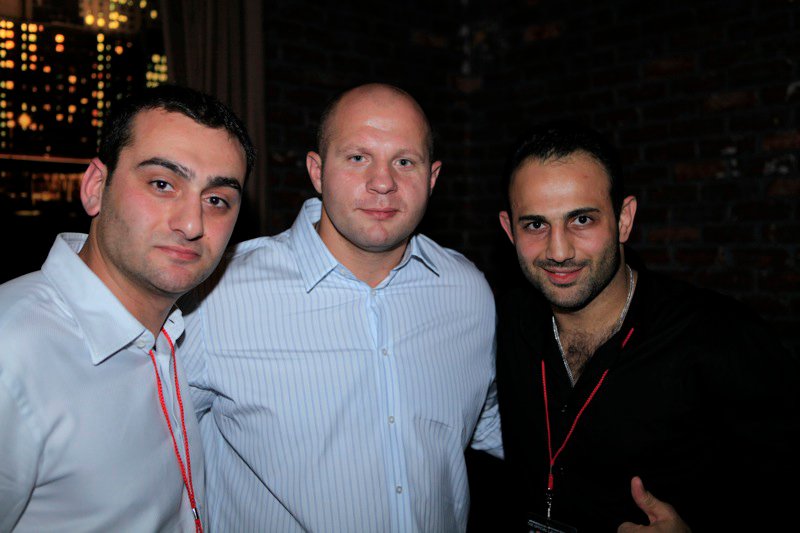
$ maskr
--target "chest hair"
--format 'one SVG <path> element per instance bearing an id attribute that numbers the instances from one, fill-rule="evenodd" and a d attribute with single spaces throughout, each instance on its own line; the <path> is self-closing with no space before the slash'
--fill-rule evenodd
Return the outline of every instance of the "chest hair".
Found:
<path id="1" fill-rule="evenodd" d="M 577 331 L 568 335 L 562 335 L 561 339 L 564 352 L 565 359 L 572 373 L 574 382 L 577 382 L 586 365 L 596 351 L 608 337 L 607 335 L 600 336 L 594 335 L 581 331 Z"/>

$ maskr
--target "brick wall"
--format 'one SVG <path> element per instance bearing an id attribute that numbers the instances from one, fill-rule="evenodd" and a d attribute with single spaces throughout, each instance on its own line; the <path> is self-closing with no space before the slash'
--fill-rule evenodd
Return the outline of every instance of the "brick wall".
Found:
<path id="1" fill-rule="evenodd" d="M 301 202 L 313 193 L 304 168 L 305 153 L 313 144 L 317 118 L 326 100 L 342 88 L 371 79 L 399 84 L 419 98 L 437 129 L 437 152 L 445 165 L 421 231 L 464 253 L 483 270 L 494 287 L 502 288 L 519 279 L 516 259 L 496 220 L 501 199 L 499 185 L 506 157 L 521 133 L 534 121 L 567 116 L 583 120 L 611 136 L 622 149 L 628 173 L 628 186 L 641 202 L 632 244 L 650 267 L 729 294 L 748 302 L 770 320 L 793 348 L 800 353 L 800 223 L 798 214 L 800 194 L 798 107 L 800 100 L 800 3 L 791 0 L 571 1 L 550 0 L 405 2 L 343 2 L 327 8 L 313 3 L 283 0 L 266 6 L 267 43 L 264 58 L 267 77 L 271 232 L 290 226 Z M 238 235 L 245 237 L 252 226 L 244 223 Z"/>
<path id="2" fill-rule="evenodd" d="M 800 221 L 800 190 L 798 108 L 800 101 L 800 4 L 789 0 L 757 1 L 621 1 L 566 2 L 529 0 L 503 3 L 499 9 L 474 10 L 469 21 L 476 39 L 474 55 L 482 82 L 481 94 L 471 99 L 471 128 L 476 131 L 475 148 L 492 168 L 500 167 L 501 159 L 491 155 L 499 141 L 514 140 L 531 120 L 569 116 L 582 120 L 609 134 L 622 149 L 628 171 L 628 188 L 640 199 L 633 245 L 650 267 L 741 298 L 767 317 L 795 350 L 800 352 Z M 475 255 L 482 266 L 491 263 L 491 255 L 481 250 Z M 474 178 L 492 181 L 492 171 Z"/>

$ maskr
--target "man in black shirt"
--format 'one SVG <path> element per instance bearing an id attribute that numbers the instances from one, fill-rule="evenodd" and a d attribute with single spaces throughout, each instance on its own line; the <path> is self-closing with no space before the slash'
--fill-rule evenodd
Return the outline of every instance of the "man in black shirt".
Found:
<path id="1" fill-rule="evenodd" d="M 541 126 L 517 151 L 511 163 L 508 209 L 500 213 L 500 221 L 516 250 L 521 268 L 532 286 L 514 292 L 499 307 L 497 378 L 505 453 L 520 498 L 517 507 L 532 531 L 632 531 L 643 524 L 653 531 L 766 531 L 793 523 L 789 497 L 797 494 L 798 402 L 793 383 L 798 367 L 761 320 L 737 301 L 629 265 L 624 246 L 632 230 L 637 206 L 636 197 L 623 195 L 621 168 L 615 151 L 597 132 L 563 123 Z"/>

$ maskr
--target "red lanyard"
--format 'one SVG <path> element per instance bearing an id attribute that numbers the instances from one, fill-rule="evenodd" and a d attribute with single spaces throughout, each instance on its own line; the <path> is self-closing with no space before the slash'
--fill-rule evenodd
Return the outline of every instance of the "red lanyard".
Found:
<path id="1" fill-rule="evenodd" d="M 190 452 L 186 428 L 183 404 L 179 384 L 174 344 L 167 332 L 162 328 L 162 332 L 168 342 L 171 353 L 176 393 L 179 408 L 186 463 L 185 467 L 180 454 L 164 398 L 162 385 L 153 350 L 148 351 L 154 367 L 159 399 L 162 411 L 172 438 L 174 454 L 179 465 L 184 484 L 187 490 L 195 522 L 197 533 L 202 533 L 202 527 L 195 497 L 192 480 Z"/>
<path id="2" fill-rule="evenodd" d="M 558 450 L 553 454 L 549 409 L 544 359 L 542 359 L 541 366 L 544 404 L 549 460 L 549 466 L 546 496 L 547 514 L 547 519 L 551 518 L 554 483 L 553 467 L 557 458 L 564 449 L 572 434 L 580 418 L 589 404 L 592 400 L 608 374 L 608 368 L 604 371 L 594 388 L 576 415 L 568 432 Z M 622 342 L 623 349 L 633 333 L 633 327 Z"/>

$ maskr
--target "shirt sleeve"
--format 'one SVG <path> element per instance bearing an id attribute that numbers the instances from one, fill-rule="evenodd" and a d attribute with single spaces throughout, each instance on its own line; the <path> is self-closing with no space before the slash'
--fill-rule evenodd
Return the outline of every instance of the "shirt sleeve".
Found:
<path id="1" fill-rule="evenodd" d="M 491 344 L 492 376 L 492 380 L 487 392 L 486 398 L 471 442 L 471 447 L 476 450 L 484 451 L 497 458 L 504 459 L 504 452 L 502 442 L 501 424 L 498 404 L 495 368 L 496 352 L 496 338 L 493 338 Z"/>
<path id="2" fill-rule="evenodd" d="M 211 408 L 215 395 L 208 382 L 206 359 L 208 355 L 205 348 L 203 310 L 198 307 L 198 299 L 195 294 L 191 293 L 184 298 L 184 302 L 192 311 L 184 316 L 185 333 L 183 341 L 180 346 L 179 356 L 185 372 L 196 415 L 199 421 Z"/>
<path id="3" fill-rule="evenodd" d="M 493 382 L 490 388 L 475 431 L 472 439 L 471 448 L 484 451 L 500 459 L 504 458 L 501 433 L 501 425 L 498 407 L 496 388 L 495 382 Z"/>
<path id="4" fill-rule="evenodd" d="M 2 369 L 0 369 L 0 438 L 0 531 L 10 531 L 14 528 L 26 507 L 34 488 L 38 467 L 38 459 L 41 447 L 31 430 L 29 406 L 18 397 L 4 378 Z"/>

